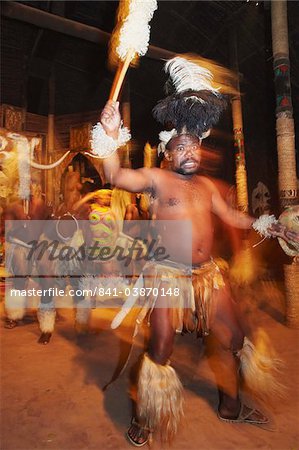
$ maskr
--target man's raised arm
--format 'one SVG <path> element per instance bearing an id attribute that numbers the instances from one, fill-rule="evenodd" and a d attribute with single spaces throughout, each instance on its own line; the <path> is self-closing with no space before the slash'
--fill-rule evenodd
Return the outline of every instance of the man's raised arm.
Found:
<path id="1" fill-rule="evenodd" d="M 133 192 L 140 192 L 152 186 L 153 182 L 152 178 L 154 170 L 152 169 L 144 168 L 135 170 L 123 168 L 120 167 L 120 161 L 116 150 L 111 156 L 103 159 L 103 164 L 105 176 L 108 182 L 120 188 Z M 112 139 L 117 140 L 121 123 L 121 117 L 119 111 L 119 102 L 114 102 L 109 100 L 105 106 L 101 114 L 100 121 L 103 128 L 107 135 L 111 137 Z"/>

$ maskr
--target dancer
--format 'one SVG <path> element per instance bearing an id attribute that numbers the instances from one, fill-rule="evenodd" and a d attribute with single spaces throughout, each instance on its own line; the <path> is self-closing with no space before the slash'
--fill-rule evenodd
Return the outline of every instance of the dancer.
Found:
<path id="1" fill-rule="evenodd" d="M 269 370 L 272 363 L 267 356 L 259 355 L 252 343 L 245 337 L 236 316 L 229 286 L 224 275 L 210 256 L 213 242 L 212 212 L 218 215 L 226 224 L 242 229 L 250 228 L 254 219 L 230 208 L 223 200 L 213 182 L 207 178 L 198 174 L 201 160 L 201 142 L 209 133 L 212 126 L 217 123 L 225 102 L 219 91 L 211 82 L 212 73 L 197 64 L 179 56 L 166 63 L 166 69 L 170 74 L 170 80 L 175 86 L 175 91 L 154 108 L 154 116 L 160 123 L 171 123 L 173 129 L 161 132 L 159 149 L 167 160 L 171 170 L 162 170 L 158 168 L 132 170 L 120 167 L 119 159 L 116 152 L 103 161 L 106 178 L 117 186 L 132 192 L 150 191 L 157 201 L 156 221 L 163 220 L 176 221 L 188 219 L 192 226 L 192 271 L 188 266 L 184 235 L 170 235 L 168 230 L 163 234 L 163 226 L 159 231 L 163 243 L 175 260 L 151 261 L 144 267 L 143 276 L 147 287 L 157 288 L 158 294 L 149 296 L 147 318 L 150 325 L 150 337 L 148 350 L 144 355 L 140 367 L 136 393 L 134 397 L 136 404 L 136 411 L 127 434 L 128 440 L 137 447 L 147 444 L 153 431 L 160 429 L 162 438 L 169 440 L 176 434 L 183 411 L 182 385 L 169 360 L 172 354 L 175 332 L 195 330 L 206 339 L 210 333 L 217 344 L 215 348 L 221 373 L 217 380 L 219 396 L 218 417 L 223 421 L 235 423 L 266 424 L 269 420 L 261 412 L 245 405 L 240 398 L 239 387 L 239 365 L 246 381 L 253 387 L 276 390 L 277 386 Z M 102 112 L 100 122 L 94 129 L 94 142 L 101 134 L 102 144 L 114 140 L 116 148 L 121 131 L 121 120 L 118 103 L 109 101 Z M 162 289 L 178 288 L 180 296 L 171 298 L 172 305 L 168 306 L 162 296 Z M 264 366 L 258 363 L 261 359 L 265 362 Z M 192 278 L 192 284 L 190 289 L 190 274 Z"/>
<path id="2" fill-rule="evenodd" d="M 5 328 L 11 329 L 17 326 L 18 322 L 22 320 L 25 314 L 26 304 L 26 296 L 22 296 L 16 295 L 12 298 L 9 291 L 13 289 L 20 291 L 26 289 L 28 277 L 32 272 L 34 260 L 27 258 L 29 252 L 31 248 L 26 242 L 39 237 L 42 232 L 42 221 L 48 218 L 50 214 L 49 210 L 42 199 L 30 195 L 28 215 L 24 212 L 23 203 L 20 199 L 8 205 L 4 210 L 3 218 L 6 220 L 6 256 L 7 270 L 12 276 L 12 288 L 7 292 L 6 299 L 6 315 Z M 27 227 L 27 220 L 35 220 L 36 225 L 34 229 L 31 227 Z"/>

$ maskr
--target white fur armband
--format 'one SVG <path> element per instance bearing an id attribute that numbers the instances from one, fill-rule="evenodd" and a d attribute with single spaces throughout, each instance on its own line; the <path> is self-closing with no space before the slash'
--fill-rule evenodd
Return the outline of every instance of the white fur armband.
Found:
<path id="1" fill-rule="evenodd" d="M 91 134 L 91 148 L 94 154 L 96 154 L 101 158 L 105 158 L 110 156 L 120 147 L 124 145 L 131 139 L 131 135 L 129 129 L 125 127 L 121 126 L 119 130 L 118 138 L 119 139 L 115 140 L 111 137 L 107 135 L 104 129 L 101 124 L 102 123 L 97 123 L 93 128 Z"/>
<path id="2" fill-rule="evenodd" d="M 252 226 L 255 231 L 257 231 L 260 235 L 268 238 L 272 236 L 271 235 L 268 231 L 268 230 L 272 225 L 277 223 L 278 221 L 275 217 L 274 215 L 261 215 L 257 220 L 253 222 Z"/>

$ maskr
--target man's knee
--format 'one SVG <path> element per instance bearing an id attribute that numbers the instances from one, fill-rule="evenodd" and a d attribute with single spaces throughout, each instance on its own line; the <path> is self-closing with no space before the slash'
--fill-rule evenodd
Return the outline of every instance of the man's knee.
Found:
<path id="1" fill-rule="evenodd" d="M 220 351 L 229 352 L 233 354 L 237 353 L 242 348 L 244 340 L 244 334 L 240 327 L 236 325 L 230 329 L 226 328 L 228 327 L 215 328 L 213 335 L 215 339 L 210 340 L 212 341 L 211 348 Z"/>
<path id="2" fill-rule="evenodd" d="M 173 347 L 173 339 L 168 338 L 166 339 L 161 339 L 153 344 L 154 343 L 150 343 L 148 353 L 150 357 L 154 362 L 158 364 L 163 365 L 167 364 L 168 361 L 172 353 Z"/>

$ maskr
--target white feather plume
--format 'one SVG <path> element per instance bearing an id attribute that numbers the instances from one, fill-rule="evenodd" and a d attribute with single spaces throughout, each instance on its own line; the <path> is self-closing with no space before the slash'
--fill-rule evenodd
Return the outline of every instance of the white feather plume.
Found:
<path id="1" fill-rule="evenodd" d="M 123 25 L 120 31 L 119 44 L 116 50 L 121 60 L 125 60 L 129 50 L 134 50 L 134 54 L 132 56 L 132 60 L 137 52 L 138 56 L 143 56 L 147 51 L 149 43 L 150 31 L 149 23 L 153 16 L 154 11 L 157 9 L 157 0 L 130 0 L 129 13 L 127 17 L 124 21 Z"/>
<path id="2" fill-rule="evenodd" d="M 212 85 L 213 74 L 207 69 L 184 58 L 178 56 L 173 58 L 166 63 L 164 69 L 166 73 L 168 73 L 171 78 L 175 88 L 178 93 L 188 90 L 200 91 L 201 90 L 207 90 L 212 92 L 216 95 L 219 94 L 218 89 L 214 88 Z"/>

